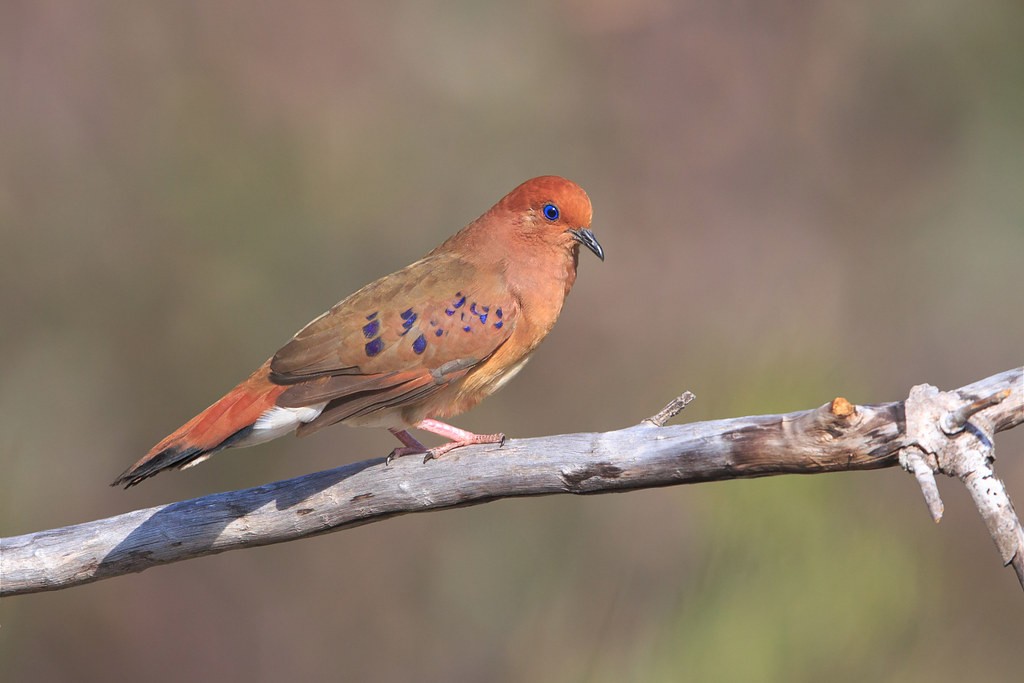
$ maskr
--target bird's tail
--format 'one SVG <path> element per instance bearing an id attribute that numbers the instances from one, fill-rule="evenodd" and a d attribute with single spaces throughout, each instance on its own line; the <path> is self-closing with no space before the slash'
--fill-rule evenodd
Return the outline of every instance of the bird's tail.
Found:
<path id="1" fill-rule="evenodd" d="M 249 377 L 208 408 L 158 443 L 142 458 L 115 479 L 111 485 L 130 487 L 166 469 L 183 469 L 201 462 L 217 451 L 240 443 L 252 430 L 254 424 L 261 415 L 275 406 L 276 399 L 287 387 L 273 384 L 269 379 L 269 361 Z"/>

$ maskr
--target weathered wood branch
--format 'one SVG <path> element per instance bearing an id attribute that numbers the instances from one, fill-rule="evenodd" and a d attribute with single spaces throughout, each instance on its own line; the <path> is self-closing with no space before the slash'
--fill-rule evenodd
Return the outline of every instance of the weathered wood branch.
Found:
<path id="1" fill-rule="evenodd" d="M 1024 560 L 1024 541 L 1012 505 L 992 471 L 992 434 L 1024 423 L 1024 368 L 1016 368 L 948 393 L 917 387 L 908 401 L 856 406 L 841 398 L 816 409 L 780 415 L 746 417 L 667 427 L 660 425 L 688 402 L 682 397 L 642 424 L 617 431 L 510 440 L 503 446 L 465 447 L 424 465 L 418 458 L 402 458 L 385 467 L 383 457 L 245 490 L 222 493 L 132 512 L 88 523 L 0 539 L 0 596 L 62 589 L 163 564 L 241 548 L 278 543 L 366 524 L 403 514 L 479 504 L 506 497 L 565 493 L 592 494 L 738 478 L 875 469 L 903 464 L 924 482 L 937 470 L 961 478 L 973 492 L 1005 562 L 1018 570 Z M 958 449 L 971 451 L 968 459 L 957 455 Z"/>

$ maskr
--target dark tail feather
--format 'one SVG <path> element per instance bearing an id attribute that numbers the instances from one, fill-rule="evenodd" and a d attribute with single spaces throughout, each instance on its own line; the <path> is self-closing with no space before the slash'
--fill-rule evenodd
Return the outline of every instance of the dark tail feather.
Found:
<path id="1" fill-rule="evenodd" d="M 200 462 L 213 453 L 240 443 L 252 430 L 252 426 L 265 411 L 273 407 L 277 398 L 287 387 L 272 384 L 267 378 L 270 366 L 268 361 L 245 380 L 208 408 L 158 443 L 141 459 L 116 478 L 112 486 L 125 485 L 126 489 L 164 470 L 181 469 Z"/>
<path id="2" fill-rule="evenodd" d="M 123 484 L 127 489 L 162 471 L 172 469 L 183 469 L 201 462 L 211 455 L 223 449 L 231 447 L 243 439 L 253 431 L 250 425 L 238 431 L 213 448 L 206 449 L 196 446 L 170 446 L 151 456 L 147 456 L 144 460 L 136 463 L 120 475 L 112 482 L 110 486 L 119 486 Z"/>
<path id="3" fill-rule="evenodd" d="M 164 470 L 171 469 L 180 469 L 192 464 L 219 449 L 204 450 L 198 447 L 180 447 L 172 446 L 163 450 L 141 463 L 137 463 L 123 472 L 110 485 L 117 486 L 123 485 L 127 489 Z"/>

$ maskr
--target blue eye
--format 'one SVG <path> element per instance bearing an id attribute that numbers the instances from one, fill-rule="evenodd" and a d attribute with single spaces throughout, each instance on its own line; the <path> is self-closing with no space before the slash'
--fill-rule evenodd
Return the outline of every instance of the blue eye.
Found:
<path id="1" fill-rule="evenodd" d="M 554 221 L 558 220 L 559 216 L 559 209 L 553 204 L 548 204 L 544 205 L 543 209 L 543 213 L 546 219 L 550 221 Z"/>

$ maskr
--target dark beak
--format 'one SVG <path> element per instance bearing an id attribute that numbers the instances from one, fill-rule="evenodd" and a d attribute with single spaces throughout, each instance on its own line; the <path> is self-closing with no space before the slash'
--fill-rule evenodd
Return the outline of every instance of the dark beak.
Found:
<path id="1" fill-rule="evenodd" d="M 591 230 L 584 228 L 570 228 L 568 231 L 573 237 L 578 242 L 593 252 L 600 260 L 604 261 L 604 252 L 602 247 Z"/>

